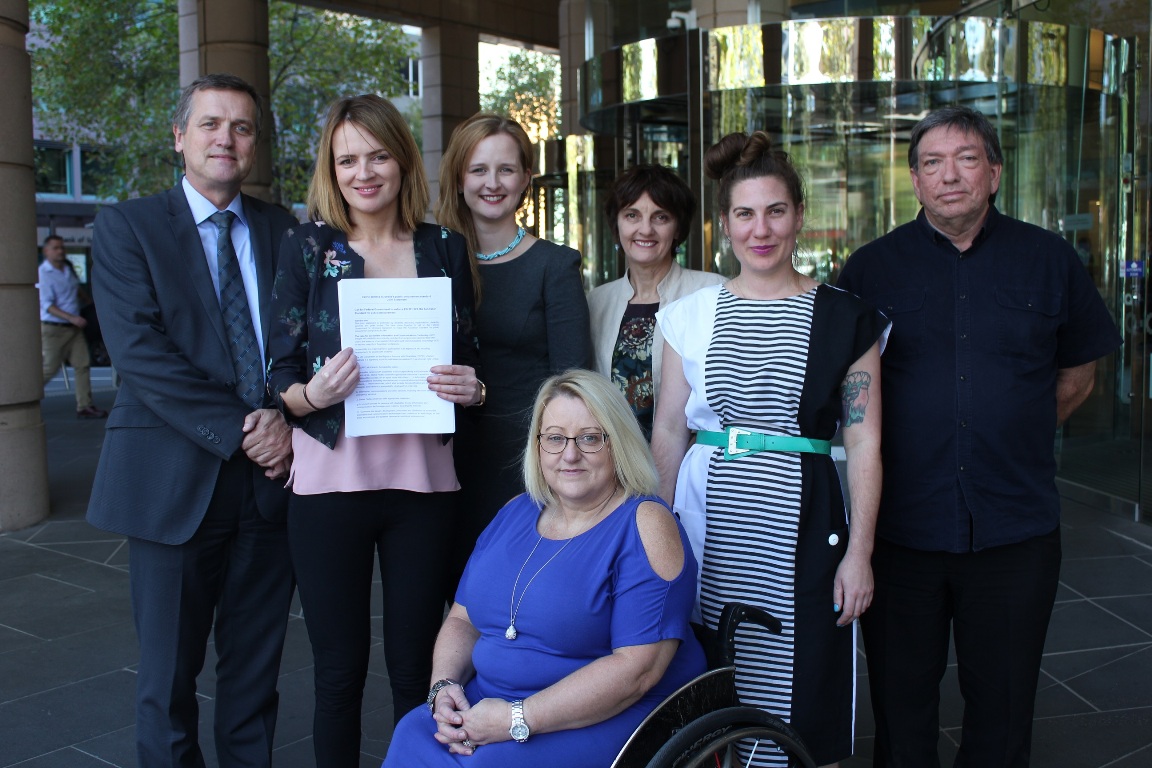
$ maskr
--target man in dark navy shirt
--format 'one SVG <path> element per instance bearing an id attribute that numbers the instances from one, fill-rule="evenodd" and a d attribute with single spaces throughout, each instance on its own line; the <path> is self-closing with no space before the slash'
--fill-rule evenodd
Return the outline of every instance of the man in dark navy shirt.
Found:
<path id="1" fill-rule="evenodd" d="M 1056 234 L 1000 214 L 992 204 L 1000 182 L 1002 155 L 996 131 L 983 115 L 969 108 L 947 107 L 932 112 L 913 129 L 909 151 L 912 184 L 923 209 L 916 219 L 858 250 L 847 262 L 838 284 L 885 312 L 894 324 L 882 359 L 884 483 L 873 562 L 876 598 L 862 620 L 876 730 L 874 766 L 938 767 L 939 684 L 946 666 L 951 624 L 965 711 L 956 766 L 1028 766 L 1036 683 L 1060 568 L 1059 497 L 1055 485 L 1054 430 L 1086 399 L 1094 384 L 1096 360 L 1116 350 L 1121 336 L 1073 247 Z"/>

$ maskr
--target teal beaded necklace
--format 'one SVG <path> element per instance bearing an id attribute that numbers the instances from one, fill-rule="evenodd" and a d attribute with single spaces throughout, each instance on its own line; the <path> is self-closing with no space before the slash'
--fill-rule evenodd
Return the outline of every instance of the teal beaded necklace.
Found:
<path id="1" fill-rule="evenodd" d="M 487 254 L 476 252 L 476 258 L 482 261 L 490 261 L 505 255 L 509 253 L 518 246 L 526 234 L 526 230 L 522 227 L 518 227 L 516 236 L 507 247 L 495 252 Z"/>

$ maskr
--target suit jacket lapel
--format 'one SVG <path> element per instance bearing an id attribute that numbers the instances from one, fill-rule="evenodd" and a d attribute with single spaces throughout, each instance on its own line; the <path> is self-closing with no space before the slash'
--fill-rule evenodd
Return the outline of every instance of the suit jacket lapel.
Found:
<path id="1" fill-rule="evenodd" d="M 216 332 L 217 336 L 225 351 L 229 349 L 219 302 L 204 253 L 204 247 L 182 187 L 178 185 L 168 192 L 168 213 L 174 239 L 177 244 L 176 252 L 183 260 L 189 281 L 203 305 L 208 322 Z"/>

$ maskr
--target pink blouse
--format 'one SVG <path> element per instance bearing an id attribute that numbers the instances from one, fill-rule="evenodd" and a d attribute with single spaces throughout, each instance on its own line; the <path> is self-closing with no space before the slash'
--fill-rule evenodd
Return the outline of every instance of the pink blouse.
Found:
<path id="1" fill-rule="evenodd" d="M 454 470 L 452 442 L 443 444 L 440 434 L 413 434 L 379 435 L 349 438 L 342 425 L 334 449 L 330 449 L 300 429 L 293 429 L 292 434 L 294 456 L 288 482 L 294 493 L 301 495 L 386 489 L 395 489 L 426 493 L 455 491 L 460 487 Z"/>

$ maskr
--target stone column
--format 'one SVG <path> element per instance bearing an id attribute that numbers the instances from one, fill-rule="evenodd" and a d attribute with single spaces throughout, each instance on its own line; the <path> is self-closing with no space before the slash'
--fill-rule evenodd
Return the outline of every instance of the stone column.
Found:
<path id="1" fill-rule="evenodd" d="M 599 55 L 610 48 L 611 8 L 606 0 L 561 0 L 559 6 L 559 30 L 560 38 L 562 134 L 567 136 L 585 133 L 585 129 L 579 124 L 580 95 L 579 88 L 579 73 L 584 62 Z"/>
<path id="2" fill-rule="evenodd" d="M 790 12 L 787 0 L 693 0 L 693 8 L 697 14 L 697 25 L 704 29 L 713 29 L 722 27 L 766 23 L 789 19 Z"/>
<path id="3" fill-rule="evenodd" d="M 473 27 L 443 22 L 437 26 L 423 28 L 421 38 L 421 51 L 423 86 L 422 106 L 423 122 L 422 134 L 424 161 L 430 186 L 431 206 L 435 207 L 439 188 L 438 177 L 441 157 L 448 144 L 452 131 L 461 123 L 479 110 L 478 31 Z"/>
<path id="4" fill-rule="evenodd" d="M 180 74 L 181 85 L 186 86 L 204 73 L 226 72 L 239 76 L 253 85 L 263 99 L 264 121 L 255 163 L 243 187 L 245 193 L 266 200 L 271 200 L 272 160 L 270 139 L 273 129 L 270 101 L 268 6 L 266 0 L 178 0 L 179 22 Z"/>
<path id="5" fill-rule="evenodd" d="M 4 365 L 0 372 L 0 531 L 14 531 L 42 521 L 49 513 L 45 430 L 39 402 L 43 396 L 36 261 L 35 190 L 33 167 L 31 68 L 25 42 L 29 21 L 28 0 L 0 0 L 0 102 L 6 106 L 0 110 L 0 207 L 6 213 L 0 219 L 0 327 L 5 329 Z"/>

